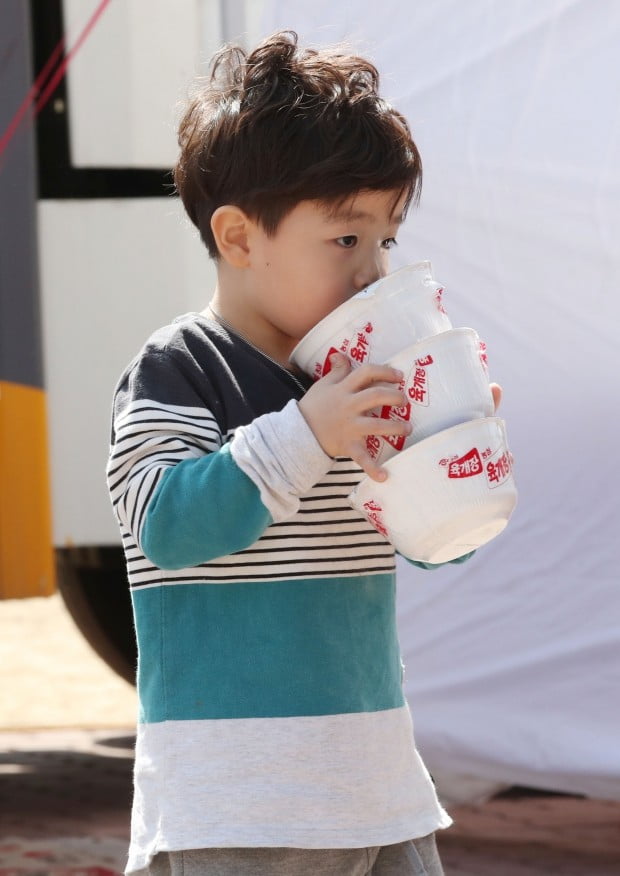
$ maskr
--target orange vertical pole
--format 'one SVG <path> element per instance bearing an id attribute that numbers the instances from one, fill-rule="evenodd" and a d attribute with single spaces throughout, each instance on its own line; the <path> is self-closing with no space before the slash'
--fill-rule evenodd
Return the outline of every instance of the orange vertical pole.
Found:
<path id="1" fill-rule="evenodd" d="M 54 557 L 53 556 L 45 394 L 42 389 L 0 381 L 0 598 L 10 598 L 51 595 L 55 589 Z"/>

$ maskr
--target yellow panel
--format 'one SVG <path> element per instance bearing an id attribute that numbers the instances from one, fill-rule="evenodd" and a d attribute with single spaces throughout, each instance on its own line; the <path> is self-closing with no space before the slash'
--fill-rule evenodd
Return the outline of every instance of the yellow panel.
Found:
<path id="1" fill-rule="evenodd" d="M 41 389 L 0 381 L 0 598 L 13 598 L 49 595 L 55 591 L 55 582 L 52 538 L 45 393 Z"/>

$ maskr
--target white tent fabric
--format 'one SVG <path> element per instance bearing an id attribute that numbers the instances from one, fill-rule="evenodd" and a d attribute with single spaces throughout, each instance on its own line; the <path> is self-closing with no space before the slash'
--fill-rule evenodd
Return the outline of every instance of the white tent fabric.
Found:
<path id="1" fill-rule="evenodd" d="M 304 42 L 329 43 L 345 38 L 376 62 L 383 75 L 383 93 L 408 116 L 423 157 L 425 175 L 422 202 L 403 228 L 394 267 L 428 257 L 446 290 L 444 300 L 454 325 L 472 325 L 488 343 L 491 376 L 505 387 L 500 413 L 506 420 L 521 498 L 508 529 L 464 566 L 424 573 L 399 564 L 400 629 L 407 668 L 406 689 L 414 714 L 418 742 L 431 771 L 446 777 L 445 793 L 451 797 L 450 776 L 468 776 L 490 783 L 518 784 L 620 800 L 620 579 L 615 558 L 619 536 L 620 466 L 618 458 L 620 343 L 620 4 L 615 0 L 446 0 L 363 2 L 277 0 L 267 3 L 262 29 L 295 28 Z"/>

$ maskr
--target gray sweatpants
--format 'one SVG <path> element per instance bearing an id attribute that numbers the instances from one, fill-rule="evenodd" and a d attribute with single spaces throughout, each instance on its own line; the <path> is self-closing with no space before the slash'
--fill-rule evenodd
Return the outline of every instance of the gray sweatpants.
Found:
<path id="1" fill-rule="evenodd" d="M 149 867 L 149 876 L 444 876 L 437 850 L 434 833 L 422 838 L 387 846 L 353 849 L 233 848 L 219 848 L 158 853 Z"/>

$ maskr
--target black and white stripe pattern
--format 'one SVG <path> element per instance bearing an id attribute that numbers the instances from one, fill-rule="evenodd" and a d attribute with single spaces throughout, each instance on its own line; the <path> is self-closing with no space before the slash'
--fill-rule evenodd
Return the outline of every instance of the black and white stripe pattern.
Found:
<path id="1" fill-rule="evenodd" d="M 183 460 L 200 457 L 219 448 L 223 442 L 215 418 L 206 409 L 167 405 L 149 400 L 142 400 L 130 404 L 115 422 L 115 440 L 108 464 L 107 476 L 111 500 L 124 533 L 131 533 L 139 546 L 146 509 L 160 479 L 165 470 Z"/>
<path id="2" fill-rule="evenodd" d="M 364 573 L 390 573 L 395 570 L 394 551 L 391 545 L 378 533 L 348 504 L 347 496 L 362 474 L 351 460 L 338 460 L 324 480 L 303 497 L 300 510 L 292 519 L 270 526 L 261 538 L 247 549 L 193 568 L 163 572 L 148 562 L 127 530 L 123 532 L 129 579 L 132 586 L 143 586 L 195 582 L 222 583 L 239 581 L 283 580 L 348 576 Z"/>

